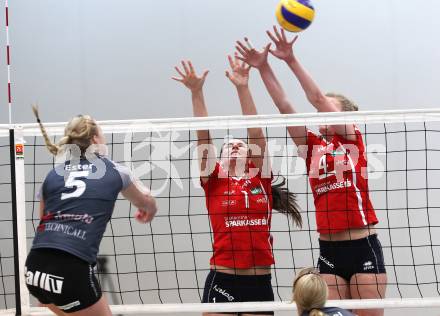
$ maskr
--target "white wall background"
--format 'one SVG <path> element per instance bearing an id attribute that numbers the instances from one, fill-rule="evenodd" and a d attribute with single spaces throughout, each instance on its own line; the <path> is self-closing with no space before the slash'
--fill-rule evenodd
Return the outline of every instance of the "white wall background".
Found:
<path id="1" fill-rule="evenodd" d="M 162 117 L 192 116 L 188 92 L 169 78 L 174 74 L 173 67 L 183 58 L 191 58 L 199 71 L 206 68 L 212 70 L 205 87 L 210 114 L 227 115 L 240 112 L 233 87 L 223 75 L 227 65 L 226 55 L 233 52 L 234 41 L 248 35 L 258 48 L 267 43 L 268 39 L 264 31 L 275 23 L 274 12 L 277 0 L 235 0 L 212 1 L 193 0 L 169 1 L 135 0 L 118 1 L 112 0 L 38 0 L 34 1 L 10 1 L 10 33 L 12 72 L 13 122 L 28 122 L 33 120 L 29 106 L 34 102 L 40 103 L 45 121 L 63 121 L 79 113 L 90 113 L 99 120 Z M 440 77 L 440 44 L 437 39 L 440 26 L 440 2 L 429 0 L 418 3 L 407 0 L 364 1 L 342 0 L 315 0 L 316 18 L 312 26 L 302 34 L 296 46 L 298 56 L 325 90 L 340 91 L 352 97 L 366 110 L 433 107 L 439 106 L 437 94 Z M 290 96 L 301 111 L 311 111 L 297 83 L 285 66 L 272 58 L 271 62 Z M 253 72 L 251 86 L 261 113 L 274 113 L 275 109 L 266 93 L 256 72 Z M 6 73 L 5 56 L 0 77 L 0 123 L 7 123 Z M 0 44 L 4 55 L 5 35 L 0 37 Z M 4 26 L 4 13 L 0 22 Z"/>

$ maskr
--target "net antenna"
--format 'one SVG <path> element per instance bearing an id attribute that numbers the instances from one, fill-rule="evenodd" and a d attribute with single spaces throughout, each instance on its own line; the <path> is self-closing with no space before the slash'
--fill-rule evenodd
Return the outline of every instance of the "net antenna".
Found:
<path id="1" fill-rule="evenodd" d="M 10 126 L 12 123 L 12 106 L 11 85 L 11 76 L 10 55 L 10 48 L 9 27 L 9 11 L 8 0 L 5 0 L 5 22 L 6 44 L 6 52 L 7 74 L 7 79 L 8 77 L 7 86 L 8 107 L 9 121 Z"/>

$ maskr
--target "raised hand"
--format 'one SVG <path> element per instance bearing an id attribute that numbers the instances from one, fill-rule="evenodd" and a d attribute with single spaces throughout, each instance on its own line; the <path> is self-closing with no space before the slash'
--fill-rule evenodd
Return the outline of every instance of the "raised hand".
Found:
<path id="1" fill-rule="evenodd" d="M 181 77 L 172 76 L 172 79 L 182 83 L 189 89 L 193 92 L 202 90 L 204 82 L 209 72 L 208 70 L 205 70 L 201 76 L 198 76 L 195 72 L 194 68 L 190 60 L 185 61 L 181 60 L 182 69 L 176 66 L 174 67 L 177 72 Z"/>
<path id="2" fill-rule="evenodd" d="M 293 45 L 297 39 L 299 35 L 295 36 L 290 42 L 287 38 L 284 29 L 281 29 L 281 33 L 276 26 L 273 26 L 273 34 L 270 30 L 266 31 L 267 34 L 274 43 L 277 49 L 274 50 L 270 49 L 270 53 L 276 57 L 287 62 L 291 62 L 294 58 L 293 49 Z"/>
<path id="3" fill-rule="evenodd" d="M 236 48 L 238 52 L 241 56 L 236 57 L 245 62 L 249 65 L 253 67 L 257 68 L 261 67 L 267 63 L 267 59 L 268 53 L 270 49 L 271 44 L 266 45 L 261 51 L 259 51 L 252 47 L 247 37 L 245 40 L 246 45 L 239 41 L 236 42 Z"/>
<path id="4" fill-rule="evenodd" d="M 232 71 L 226 70 L 226 77 L 237 87 L 246 86 L 248 85 L 249 73 L 251 67 L 247 65 L 244 61 L 240 61 L 236 52 L 233 59 L 230 55 L 228 55 L 228 59 L 231 70 Z"/>

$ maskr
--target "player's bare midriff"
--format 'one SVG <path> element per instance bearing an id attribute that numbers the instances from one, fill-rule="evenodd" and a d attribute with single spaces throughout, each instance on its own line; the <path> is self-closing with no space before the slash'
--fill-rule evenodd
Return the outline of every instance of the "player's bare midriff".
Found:
<path id="1" fill-rule="evenodd" d="M 360 228 L 353 228 L 342 231 L 336 233 L 326 234 L 320 234 L 320 238 L 321 240 L 330 241 L 335 241 L 354 240 L 361 239 L 369 236 L 370 235 L 375 234 L 376 232 L 374 225 L 370 225 Z"/>
<path id="2" fill-rule="evenodd" d="M 240 269 L 215 265 L 211 265 L 211 270 L 214 270 L 222 273 L 238 275 L 263 275 L 270 274 L 271 272 L 271 267 L 269 266 L 257 266 L 250 268 L 244 269 Z"/>

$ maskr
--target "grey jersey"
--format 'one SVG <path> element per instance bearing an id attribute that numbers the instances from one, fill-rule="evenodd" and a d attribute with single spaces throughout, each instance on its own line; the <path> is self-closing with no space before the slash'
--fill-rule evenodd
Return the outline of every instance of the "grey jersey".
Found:
<path id="1" fill-rule="evenodd" d="M 56 248 L 72 254 L 90 263 L 95 263 L 101 240 L 106 228 L 107 223 L 111 217 L 118 194 L 132 183 L 132 178 L 129 169 L 119 165 L 104 157 L 97 156 L 90 160 L 82 159 L 74 163 L 68 162 L 56 166 L 47 176 L 42 186 L 40 198 L 45 201 L 44 215 L 40 222 L 33 243 L 32 249 L 43 248 Z"/>

